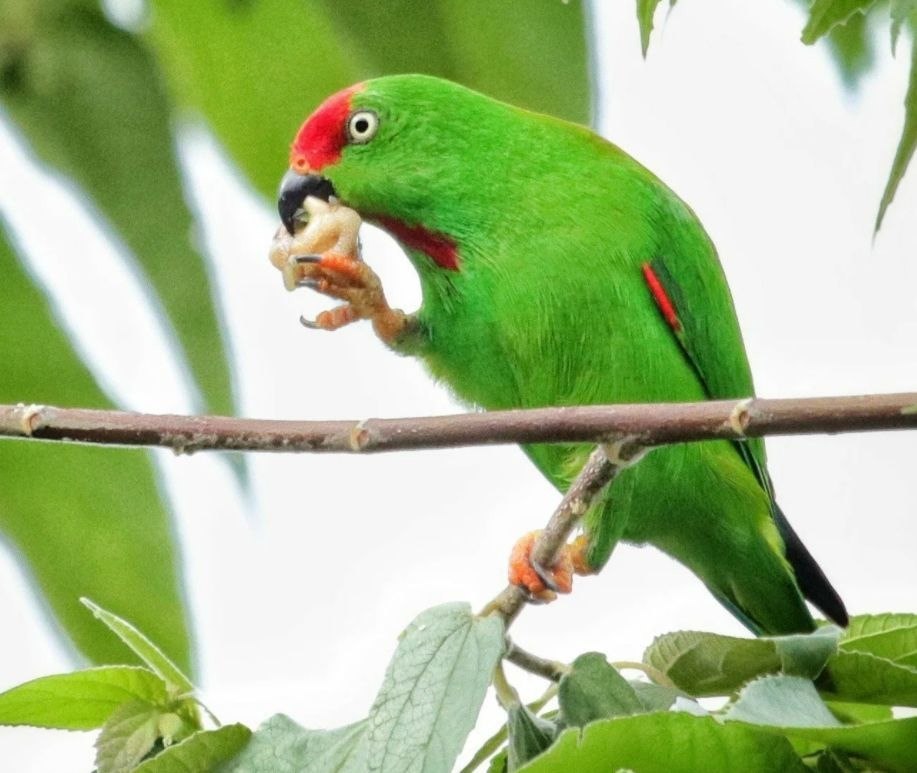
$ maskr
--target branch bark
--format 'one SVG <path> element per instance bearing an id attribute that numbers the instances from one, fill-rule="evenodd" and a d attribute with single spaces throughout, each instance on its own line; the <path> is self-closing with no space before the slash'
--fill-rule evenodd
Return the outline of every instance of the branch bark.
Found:
<path id="1" fill-rule="evenodd" d="M 522 669 L 556 683 L 570 670 L 570 666 L 564 663 L 543 658 L 527 651 L 520 647 L 513 640 L 508 640 L 504 659 L 515 664 Z"/>
<path id="2" fill-rule="evenodd" d="M 738 439 L 768 435 L 830 433 L 917 428 L 917 393 L 820 398 L 727 400 L 700 402 L 546 408 L 419 418 L 322 421 L 258 420 L 211 416 L 155 415 L 103 410 L 71 409 L 37 405 L 0 405 L 0 436 L 98 444 L 167 447 L 180 454 L 206 450 L 297 452 L 374 452 L 506 443 L 587 442 L 599 444 L 555 511 L 533 547 L 531 558 L 535 565 L 550 566 L 593 501 L 624 467 L 637 461 L 637 450 L 671 443 L 715 439 Z M 508 627 L 528 600 L 527 592 L 510 584 L 491 601 L 480 614 L 499 614 Z M 517 650 L 514 660 L 524 667 L 539 666 L 527 654 Z"/>
<path id="3" fill-rule="evenodd" d="M 628 435 L 637 445 L 648 446 L 717 438 L 737 439 L 767 435 L 830 433 L 917 428 L 917 393 L 896 394 L 822 398 L 729 400 L 698 402 L 545 408 L 417 418 L 319 421 L 265 420 L 210 416 L 157 415 L 103 410 L 73 409 L 35 405 L 0 405 L 0 436 L 86 443 L 166 447 L 180 454 L 206 450 L 360 453 L 482 445 L 545 442 L 602 442 Z"/>

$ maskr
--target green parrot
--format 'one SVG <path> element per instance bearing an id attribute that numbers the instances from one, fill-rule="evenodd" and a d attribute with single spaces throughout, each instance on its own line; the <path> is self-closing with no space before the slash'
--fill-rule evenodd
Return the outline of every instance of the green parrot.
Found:
<path id="1" fill-rule="evenodd" d="M 293 234 L 306 197 L 337 200 L 393 235 L 404 247 L 419 275 L 424 302 L 414 315 L 389 307 L 377 277 L 365 264 L 333 253 L 301 258 L 314 264 L 302 284 L 347 303 L 318 316 L 311 326 L 333 329 L 357 319 L 371 319 L 379 336 L 397 352 L 417 356 L 466 403 L 488 409 L 743 398 L 755 392 L 730 293 L 713 244 L 692 210 L 655 176 L 619 148 L 584 127 L 505 104 L 448 81 L 422 75 L 397 75 L 368 80 L 331 96 L 304 122 L 291 147 L 290 168 L 281 184 L 278 206 L 285 229 Z M 806 598 L 842 627 L 848 619 L 844 605 L 775 502 L 761 439 L 678 444 L 655 450 L 624 472 L 583 520 L 584 538 L 578 540 L 578 572 L 596 571 L 605 564 L 618 540 L 656 546 L 693 571 L 723 605 L 757 635 L 813 631 Z M 560 490 L 568 488 L 593 449 L 587 444 L 534 444 L 523 448 L 540 471 Z M 534 594 L 545 589 L 537 577 L 524 583 Z"/>

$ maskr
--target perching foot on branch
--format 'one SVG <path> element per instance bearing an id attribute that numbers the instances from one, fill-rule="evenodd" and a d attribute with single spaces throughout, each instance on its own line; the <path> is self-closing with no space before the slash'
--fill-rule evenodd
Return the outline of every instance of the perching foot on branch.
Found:
<path id="1" fill-rule="evenodd" d="M 588 546 L 588 539 L 584 534 L 561 548 L 555 561 L 549 568 L 532 559 L 532 549 L 542 530 L 536 530 L 523 535 L 514 546 L 510 557 L 508 577 L 510 584 L 526 589 L 533 603 L 546 603 L 555 599 L 558 593 L 571 593 L 574 574 L 584 575 L 593 573 L 586 562 L 586 553 Z"/>

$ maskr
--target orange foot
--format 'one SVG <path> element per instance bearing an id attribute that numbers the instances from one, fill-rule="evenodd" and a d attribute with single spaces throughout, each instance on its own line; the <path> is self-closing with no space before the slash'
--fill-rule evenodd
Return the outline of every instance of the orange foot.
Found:
<path id="1" fill-rule="evenodd" d="M 554 564 L 549 568 L 542 567 L 531 560 L 531 554 L 534 544 L 541 532 L 540 530 L 527 533 L 518 540 L 512 549 L 509 565 L 509 582 L 526 590 L 535 601 L 545 603 L 556 599 L 558 593 L 568 593 L 572 591 L 573 574 L 583 575 L 593 573 L 585 559 L 589 541 L 585 535 L 578 537 L 571 543 L 564 546 Z"/>
<path id="2" fill-rule="evenodd" d="M 335 252 L 328 252 L 322 255 L 305 255 L 297 258 L 301 273 L 297 286 L 309 288 L 330 297 L 346 301 L 344 305 L 319 313 L 315 320 L 300 319 L 306 327 L 333 331 L 361 319 L 368 319 L 372 321 L 377 334 L 387 343 L 393 342 L 405 328 L 408 318 L 402 311 L 390 307 L 385 297 L 379 278 L 367 264 L 348 255 Z"/>

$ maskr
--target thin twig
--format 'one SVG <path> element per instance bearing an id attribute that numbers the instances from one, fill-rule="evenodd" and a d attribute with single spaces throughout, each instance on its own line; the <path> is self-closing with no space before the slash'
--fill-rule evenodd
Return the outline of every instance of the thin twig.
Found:
<path id="1" fill-rule="evenodd" d="M 624 465 L 610 461 L 603 448 L 598 446 L 594 451 L 578 476 L 568 489 L 548 523 L 535 542 L 531 554 L 532 565 L 547 567 L 553 565 L 559 552 L 566 543 L 580 519 L 587 511 L 600 492 L 609 484 Z M 528 599 L 528 594 L 518 586 L 509 585 L 485 606 L 481 614 L 497 614 L 502 617 L 506 626 L 510 625 Z"/>
<path id="2" fill-rule="evenodd" d="M 917 393 L 824 398 L 723 400 L 703 402 L 545 408 L 417 418 L 320 421 L 265 420 L 209 416 L 156 415 L 103 410 L 71 409 L 37 405 L 0 405 L 0 436 L 101 444 L 168 447 L 179 453 L 212 450 L 293 452 L 372 452 L 494 444 L 546 442 L 602 442 L 619 436 L 631 436 L 643 446 L 717 438 L 736 438 L 785 434 L 827 433 L 917 428 Z"/>
<path id="3" fill-rule="evenodd" d="M 543 658 L 527 651 L 518 646 L 515 642 L 509 641 L 504 658 L 522 669 L 554 682 L 559 682 L 562 677 L 570 670 L 570 666 L 564 663 Z"/>
<path id="4" fill-rule="evenodd" d="M 677 689 L 675 683 L 662 671 L 646 663 L 635 661 L 616 661 L 609 664 L 619 671 L 626 669 L 641 671 L 655 683 L 661 686 L 673 689 Z"/>
<path id="5" fill-rule="evenodd" d="M 501 661 L 495 666 L 492 682 L 495 689 L 497 700 L 504 709 L 508 711 L 514 706 L 520 705 L 521 701 L 517 691 L 511 686 L 506 678 Z"/>

